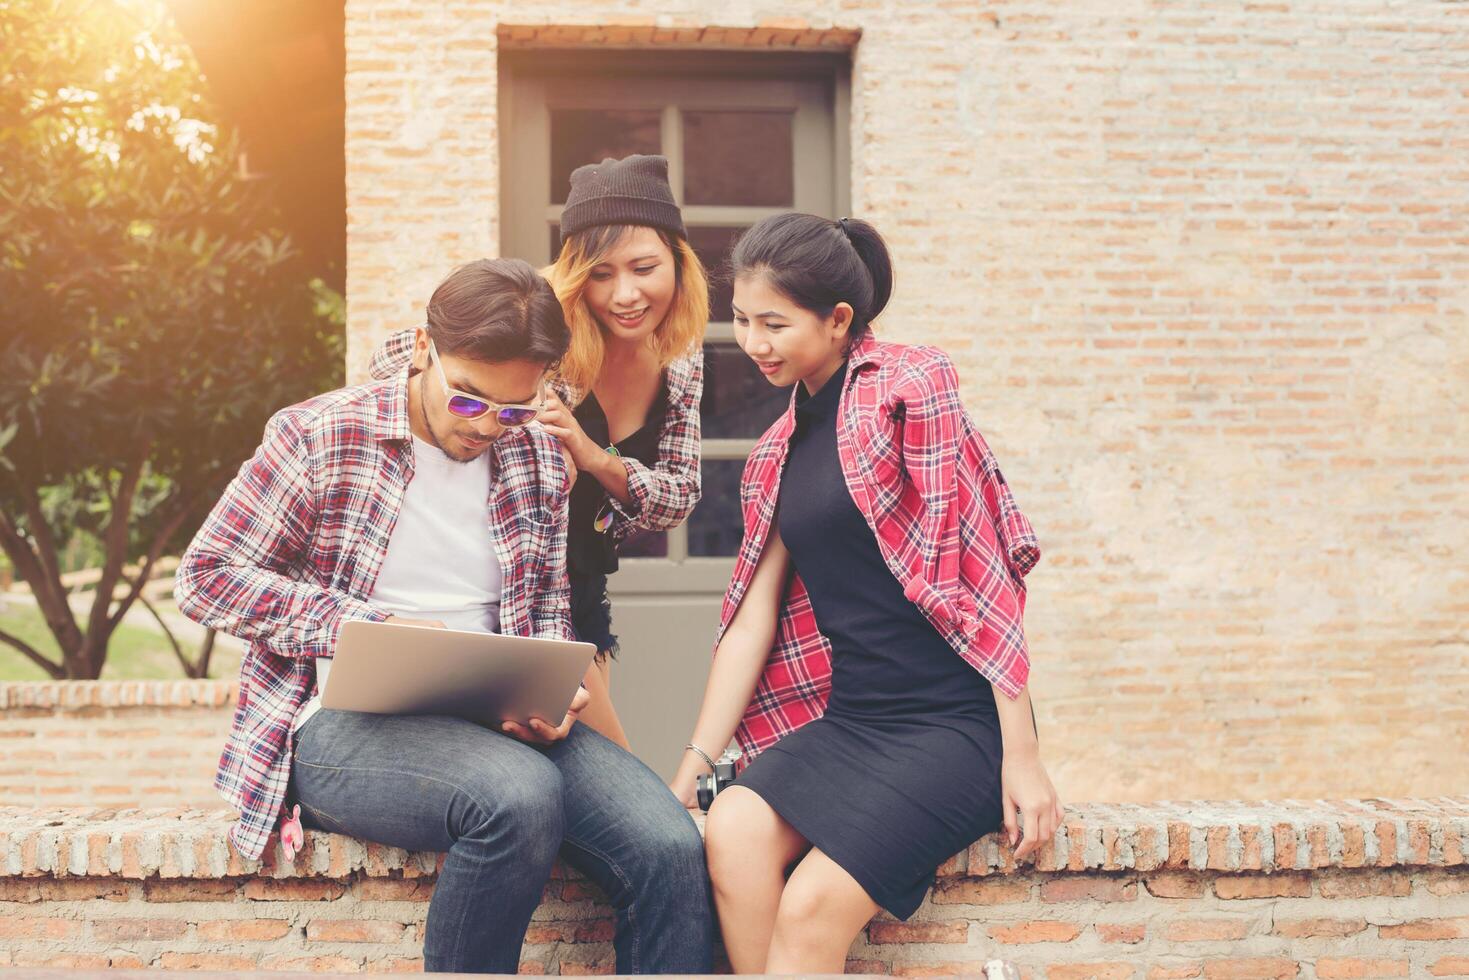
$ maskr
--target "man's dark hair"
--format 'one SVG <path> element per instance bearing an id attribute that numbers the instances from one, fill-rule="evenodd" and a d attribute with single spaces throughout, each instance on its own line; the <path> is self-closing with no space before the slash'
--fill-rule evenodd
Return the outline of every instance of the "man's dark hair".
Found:
<path id="1" fill-rule="evenodd" d="M 521 360 L 551 364 L 563 357 L 571 340 L 561 305 L 549 283 L 528 263 L 519 259 L 478 259 L 454 270 L 438 285 L 429 301 L 426 316 L 427 329 L 439 352 L 491 363 Z"/>

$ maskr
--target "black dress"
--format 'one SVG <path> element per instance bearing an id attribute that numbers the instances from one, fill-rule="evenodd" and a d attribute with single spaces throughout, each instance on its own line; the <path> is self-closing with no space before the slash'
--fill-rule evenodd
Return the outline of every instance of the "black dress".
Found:
<path id="1" fill-rule="evenodd" d="M 596 520 L 606 501 L 606 490 L 595 477 L 580 472 L 570 494 L 568 540 L 568 574 L 571 593 L 571 615 L 573 628 L 579 640 L 594 643 L 599 651 L 617 652 L 617 638 L 611 631 L 611 609 L 607 591 L 607 577 L 618 569 L 617 549 L 611 535 L 596 530 Z M 651 466 L 657 462 L 659 439 L 667 407 L 666 381 L 660 388 L 642 426 L 616 444 L 619 454 Z M 599 445 L 607 447 L 610 436 L 608 421 L 594 394 L 589 393 L 573 413 L 586 435 Z"/>
<path id="2" fill-rule="evenodd" d="M 826 713 L 762 752 L 739 777 L 736 784 L 756 792 L 805 838 L 852 875 L 874 901 L 898 918 L 907 919 L 919 907 L 940 863 L 1001 825 L 1000 775 L 1002 740 L 992 688 L 953 650 L 909 599 L 881 556 L 874 533 L 849 495 L 836 451 L 837 402 L 846 378 L 846 365 L 815 396 L 798 400 L 796 426 L 780 488 L 778 526 L 793 563 L 808 590 L 818 625 L 832 646 L 832 687 Z"/>

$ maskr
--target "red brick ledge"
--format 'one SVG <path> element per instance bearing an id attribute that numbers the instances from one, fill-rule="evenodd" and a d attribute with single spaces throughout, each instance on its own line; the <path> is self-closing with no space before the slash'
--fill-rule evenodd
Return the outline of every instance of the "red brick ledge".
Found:
<path id="1" fill-rule="evenodd" d="M 992 834 L 945 864 L 940 876 L 981 876 L 1031 870 L 1050 873 L 1177 870 L 1224 872 L 1286 872 L 1330 868 L 1458 867 L 1469 863 L 1469 796 L 1417 800 L 1220 802 L 1080 805 L 1069 812 L 1065 825 L 1032 867 L 1016 868 L 1010 849 Z M 343 877 L 359 871 L 370 877 L 435 875 L 440 855 L 413 853 L 327 833 L 308 833 L 304 850 L 289 864 L 274 846 L 261 861 L 245 861 L 226 844 L 225 833 L 233 818 L 223 811 L 176 810 L 39 809 L 0 807 L 0 878 L 91 877 L 211 879 L 256 875 L 278 878 Z"/>
<path id="2" fill-rule="evenodd" d="M 221 707 L 234 704 L 238 694 L 238 682 L 221 680 L 180 680 L 174 681 L 122 681 L 94 680 L 23 682 L 0 682 L 0 711 L 37 708 L 66 709 L 101 707 L 110 708 L 153 707 Z"/>

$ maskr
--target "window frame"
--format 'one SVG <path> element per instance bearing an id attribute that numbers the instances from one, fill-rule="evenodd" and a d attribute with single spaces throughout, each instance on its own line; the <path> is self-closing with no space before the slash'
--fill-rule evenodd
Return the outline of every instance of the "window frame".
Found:
<path id="1" fill-rule="evenodd" d="M 551 203 L 550 117 L 554 109 L 614 108 L 659 110 L 663 151 L 670 159 L 670 179 L 688 227 L 744 225 L 792 208 L 837 217 L 850 208 L 850 58 L 839 54 L 763 54 L 740 52 L 623 51 L 619 52 L 522 50 L 501 51 L 499 106 L 501 140 L 500 253 L 539 256 L 549 247 L 549 226 L 558 220 L 563 206 Z M 793 110 L 793 202 L 791 208 L 684 204 L 681 110 L 691 109 Z M 667 532 L 667 556 L 623 559 L 617 579 L 617 592 L 702 595 L 724 590 L 732 567 L 733 556 L 690 557 L 686 524 Z M 744 460 L 756 439 L 704 439 L 701 454 L 707 460 Z M 726 311 L 712 310 L 705 344 L 733 344 L 733 326 Z"/>

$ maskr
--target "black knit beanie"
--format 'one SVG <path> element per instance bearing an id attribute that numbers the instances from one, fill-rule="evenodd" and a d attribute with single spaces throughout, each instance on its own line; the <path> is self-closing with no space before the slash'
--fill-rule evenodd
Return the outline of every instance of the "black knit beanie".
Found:
<path id="1" fill-rule="evenodd" d="M 560 232 L 563 238 L 594 226 L 613 225 L 647 226 L 665 230 L 687 239 L 682 216 L 669 184 L 667 158 L 660 155 L 631 155 L 620 160 L 608 158 L 599 163 L 580 166 L 570 176 L 570 189 L 560 221 Z"/>

